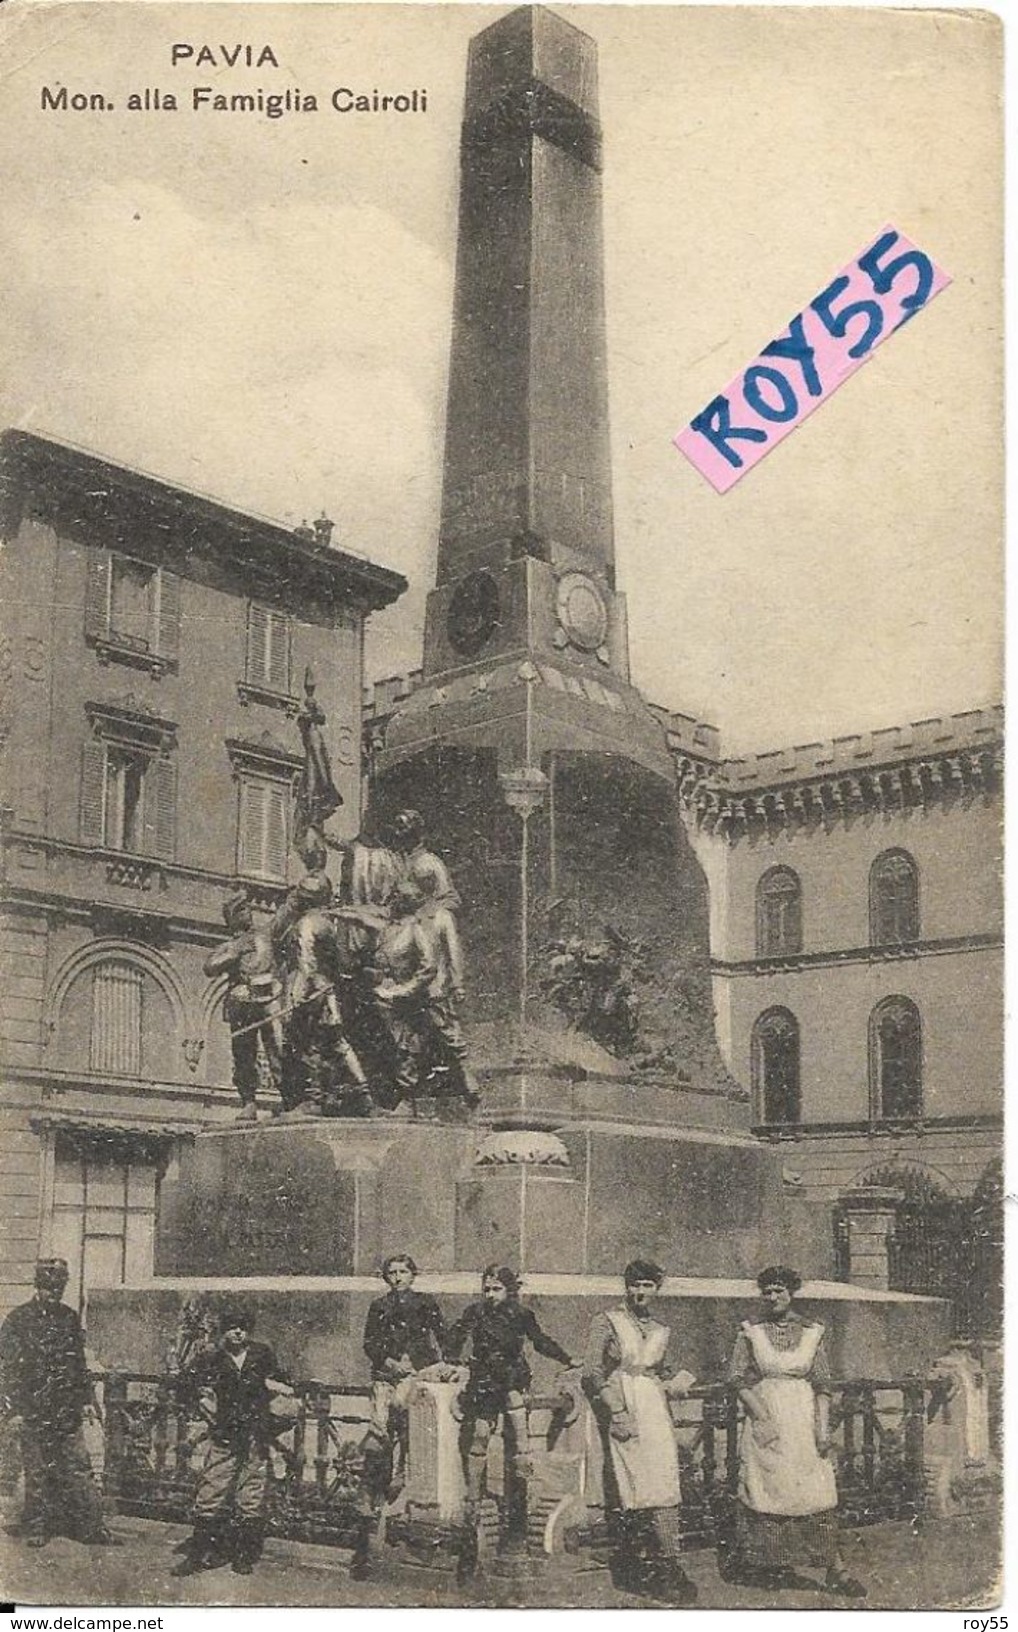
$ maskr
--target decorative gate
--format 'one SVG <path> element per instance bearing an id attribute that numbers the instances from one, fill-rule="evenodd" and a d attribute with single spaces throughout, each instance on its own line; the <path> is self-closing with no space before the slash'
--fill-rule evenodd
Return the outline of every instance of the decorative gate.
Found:
<path id="1" fill-rule="evenodd" d="M 1003 1184 L 999 1163 L 987 1168 L 971 1199 L 950 1196 L 926 1171 L 910 1166 L 890 1165 L 864 1175 L 862 1187 L 896 1188 L 903 1195 L 895 1208 L 894 1226 L 887 1239 L 889 1289 L 896 1291 L 940 1297 L 952 1302 L 956 1335 L 993 1341 L 999 1337 L 1002 1318 L 1003 1248 Z M 836 1270 L 841 1279 L 850 1279 L 848 1223 L 844 1208 L 834 1212 Z"/>

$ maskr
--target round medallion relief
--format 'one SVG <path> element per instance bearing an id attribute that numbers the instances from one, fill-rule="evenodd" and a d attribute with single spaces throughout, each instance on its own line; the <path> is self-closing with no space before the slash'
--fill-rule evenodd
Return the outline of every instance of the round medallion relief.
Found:
<path id="1" fill-rule="evenodd" d="M 447 614 L 447 634 L 451 645 L 461 656 L 470 657 L 479 652 L 491 637 L 499 623 L 501 611 L 499 590 L 494 578 L 486 572 L 476 572 L 462 581 L 452 595 Z"/>
<path id="2" fill-rule="evenodd" d="M 597 583 L 585 573 L 573 572 L 562 575 L 558 585 L 556 600 L 556 610 L 560 624 L 573 645 L 585 651 L 597 651 L 604 643 L 608 628 L 608 611 L 603 593 Z"/>

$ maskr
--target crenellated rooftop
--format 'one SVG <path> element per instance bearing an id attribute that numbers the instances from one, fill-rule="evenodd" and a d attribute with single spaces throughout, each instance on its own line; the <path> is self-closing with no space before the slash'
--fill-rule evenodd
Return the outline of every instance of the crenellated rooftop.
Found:
<path id="1" fill-rule="evenodd" d="M 826 821 L 864 811 L 905 809 L 953 795 L 996 792 L 1002 778 L 1004 710 L 998 705 L 732 758 L 722 758 L 719 729 L 691 716 L 649 705 L 663 732 L 676 769 L 677 788 L 684 811 L 697 825 L 734 841 L 742 833 Z M 388 677 L 364 689 L 364 735 L 368 757 L 380 747 L 388 718 L 420 685 L 420 671 Z"/>
<path id="2" fill-rule="evenodd" d="M 991 707 L 924 719 L 919 721 L 719 761 L 716 772 L 719 783 L 732 788 L 764 787 L 915 759 L 990 746 L 1003 741 L 1003 707 Z"/>
<path id="3" fill-rule="evenodd" d="M 680 802 L 687 818 L 703 829 L 732 842 L 745 835 L 773 834 L 783 829 L 809 828 L 873 812 L 891 814 L 955 799 L 994 795 L 1000 787 L 1003 767 L 1003 708 L 995 706 L 748 756 L 711 763 L 694 751 L 673 750 Z"/>

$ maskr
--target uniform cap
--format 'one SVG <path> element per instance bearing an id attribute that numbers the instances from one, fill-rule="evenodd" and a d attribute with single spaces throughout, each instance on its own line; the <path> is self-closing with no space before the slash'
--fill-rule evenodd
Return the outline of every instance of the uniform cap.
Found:
<path id="1" fill-rule="evenodd" d="M 246 891 L 241 890 L 230 895 L 223 903 L 222 912 L 224 920 L 229 927 L 238 911 L 250 905 Z"/>
<path id="2" fill-rule="evenodd" d="M 69 1268 L 67 1260 L 61 1257 L 51 1257 L 38 1260 L 35 1267 L 34 1276 L 35 1284 L 46 1283 L 55 1280 L 65 1281 L 69 1279 Z"/>
<path id="3" fill-rule="evenodd" d="M 308 874 L 298 882 L 297 889 L 298 898 L 303 902 L 310 905 L 324 905 L 331 902 L 333 893 L 331 881 L 326 874 Z"/>

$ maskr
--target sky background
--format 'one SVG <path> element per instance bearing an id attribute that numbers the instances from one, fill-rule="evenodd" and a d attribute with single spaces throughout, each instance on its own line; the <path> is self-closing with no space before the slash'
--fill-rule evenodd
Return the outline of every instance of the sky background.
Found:
<path id="1" fill-rule="evenodd" d="M 606 292 L 618 579 L 628 596 L 633 677 L 652 700 L 719 724 L 727 752 L 824 737 L 993 703 L 1001 697 L 1002 415 L 1000 32 L 992 15 L 888 9 L 557 7 L 599 42 L 605 153 Z M 290 525 L 327 509 L 341 544 L 408 574 L 412 590 L 368 631 L 368 674 L 397 673 L 419 663 L 424 595 L 433 579 L 455 254 L 458 141 L 467 43 L 503 6 L 27 5 L 8 0 L 0 13 L 0 235 L 4 258 L 0 422 L 52 435 Z M 953 277 L 954 283 L 729 494 L 719 497 L 672 446 L 671 437 L 888 222 L 914 240 Z M 318 95 L 319 113 L 278 118 L 189 111 L 194 83 L 232 92 L 293 89 Z M 171 68 L 174 41 L 272 44 L 280 70 Z M 427 116 L 337 115 L 327 105 L 335 85 L 395 92 L 427 87 Z M 40 87 L 60 85 L 113 98 L 113 113 L 42 112 Z M 182 112 L 128 113 L 126 95 L 147 86 L 177 92 Z"/>

